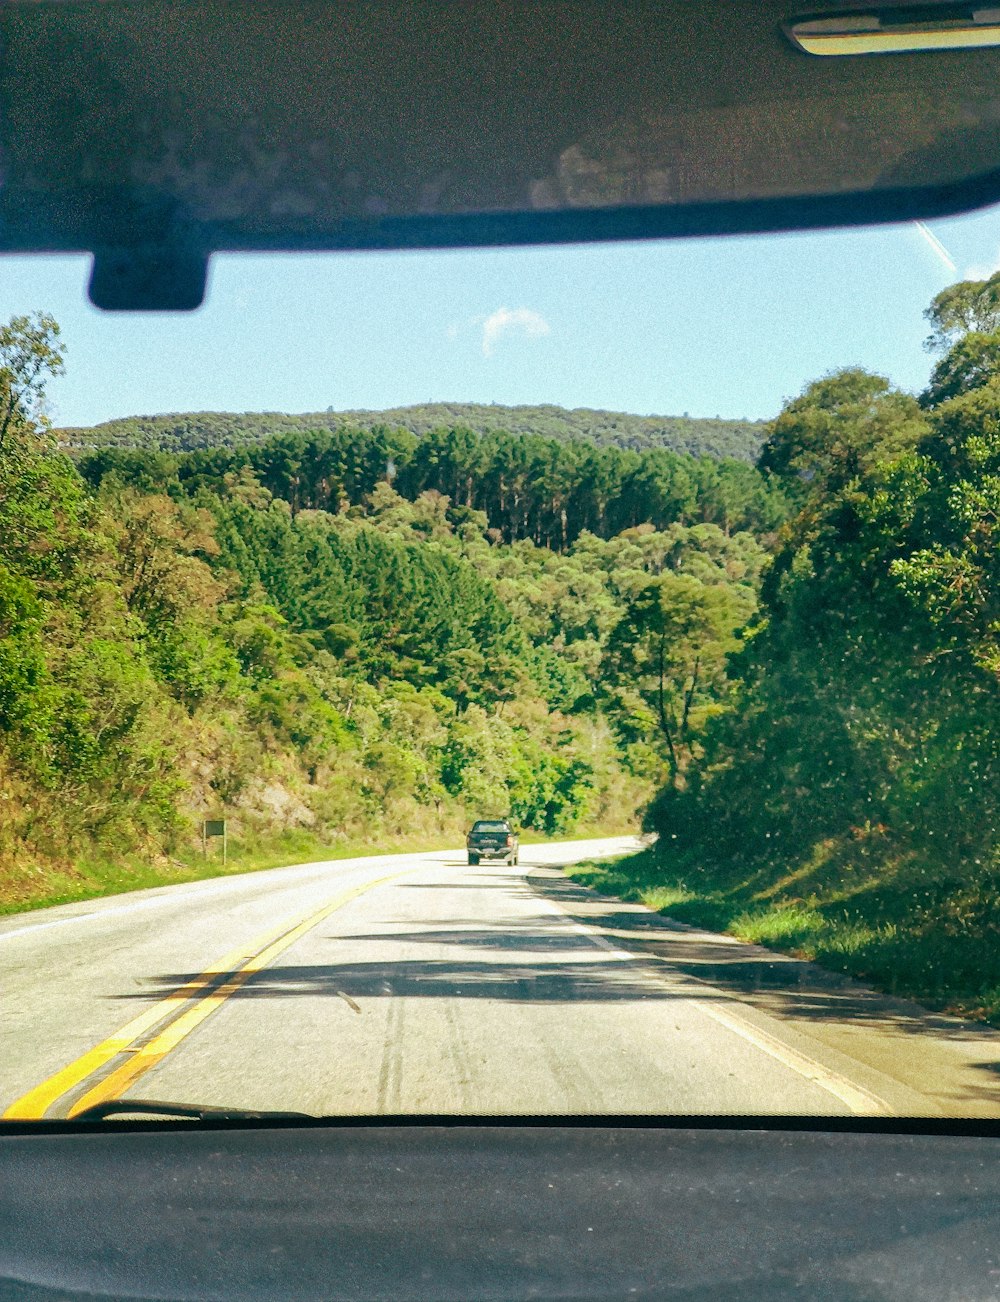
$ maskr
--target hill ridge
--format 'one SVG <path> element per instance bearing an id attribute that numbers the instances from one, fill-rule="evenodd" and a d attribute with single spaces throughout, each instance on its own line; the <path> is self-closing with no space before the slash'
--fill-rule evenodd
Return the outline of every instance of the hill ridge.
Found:
<path id="1" fill-rule="evenodd" d="M 177 452 L 261 442 L 274 434 L 357 425 L 366 429 L 378 424 L 407 428 L 419 437 L 441 426 L 462 426 L 482 435 L 498 432 L 519 436 L 535 435 L 563 440 L 577 439 L 639 451 L 656 447 L 697 456 L 732 457 L 751 462 L 756 459 L 765 435 L 765 422 L 707 417 L 644 415 L 585 407 L 567 408 L 555 404 L 519 405 L 437 402 L 374 410 L 352 409 L 301 413 L 196 411 L 120 417 L 89 427 L 61 427 L 54 431 L 64 448 L 89 450 L 106 447 L 146 448 Z"/>

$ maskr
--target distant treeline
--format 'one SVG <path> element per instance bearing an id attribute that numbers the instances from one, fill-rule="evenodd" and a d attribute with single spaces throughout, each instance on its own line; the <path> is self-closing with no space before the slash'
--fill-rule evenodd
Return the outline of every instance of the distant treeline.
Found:
<path id="1" fill-rule="evenodd" d="M 504 433 L 514 436 L 538 436 L 563 441 L 584 440 L 597 445 L 640 450 L 659 448 L 697 456 L 730 457 L 751 462 L 756 459 L 765 436 L 764 422 L 671 416 L 648 416 L 584 409 L 569 410 L 551 405 L 509 407 L 479 404 L 439 403 L 396 408 L 380 412 L 356 411 L 297 414 L 204 412 L 130 417 L 109 421 L 92 428 L 68 428 L 56 431 L 61 442 L 68 448 L 120 447 L 182 452 L 263 442 L 279 434 L 309 433 L 320 430 L 384 426 L 404 429 L 421 437 L 443 427 L 464 428 L 481 435 Z"/>
<path id="2" fill-rule="evenodd" d="M 672 525 L 716 524 L 725 534 L 747 530 L 764 535 L 777 529 L 786 514 L 784 488 L 743 461 L 685 456 L 660 449 L 637 452 L 574 440 L 566 442 L 536 436 L 480 435 L 462 428 L 437 429 L 420 438 L 405 430 L 383 426 L 287 433 L 255 445 L 178 453 L 105 448 L 79 457 L 80 474 L 95 488 L 109 478 L 147 492 L 186 493 L 190 498 L 241 479 L 258 483 L 297 511 L 315 509 L 336 513 L 363 504 L 382 481 L 411 502 L 428 490 L 448 496 L 454 509 L 485 512 L 499 542 L 526 540 L 562 552 L 586 531 L 605 539 L 644 523 L 659 529 Z"/>

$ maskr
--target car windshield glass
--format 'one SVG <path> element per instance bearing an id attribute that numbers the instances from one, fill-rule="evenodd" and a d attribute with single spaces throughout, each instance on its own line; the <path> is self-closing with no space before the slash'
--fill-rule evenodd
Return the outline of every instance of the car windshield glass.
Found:
<path id="1" fill-rule="evenodd" d="M 0 318 L 0 976 L 4 1007 L 0 1111 L 10 1121 L 126 1116 L 130 1101 L 158 1124 L 198 1115 L 613 1114 L 1000 1115 L 1000 870 L 996 834 L 1000 787 L 1000 220 L 991 210 L 945 221 L 830 233 L 564 248 L 338 256 L 217 257 L 204 309 L 192 314 L 101 314 L 83 302 L 84 258 L 6 258 Z"/>

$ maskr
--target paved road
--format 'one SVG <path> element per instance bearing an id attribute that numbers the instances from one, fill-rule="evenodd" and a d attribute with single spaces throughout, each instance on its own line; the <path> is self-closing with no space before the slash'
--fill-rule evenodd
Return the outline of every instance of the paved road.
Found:
<path id="1" fill-rule="evenodd" d="M 519 868 L 489 863 L 469 868 L 458 850 L 333 861 L 150 891 L 26 914 L 0 921 L 0 1107 L 8 1118 L 63 1117 L 109 1098 L 132 1098 L 330 1114 L 443 1113 L 739 1113 L 1000 1115 L 1000 1035 L 883 998 L 752 946 L 671 925 L 640 908 L 602 899 L 569 883 L 558 866 L 629 849 L 634 842 L 620 838 L 525 847 Z"/>

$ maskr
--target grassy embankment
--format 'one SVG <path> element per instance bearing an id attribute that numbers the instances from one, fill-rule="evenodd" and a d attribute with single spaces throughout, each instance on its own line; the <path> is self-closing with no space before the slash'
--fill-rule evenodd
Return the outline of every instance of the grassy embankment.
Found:
<path id="1" fill-rule="evenodd" d="M 329 844 L 305 830 L 289 830 L 273 837 L 229 838 L 227 862 L 223 867 L 220 839 L 210 841 L 207 856 L 195 849 L 179 851 L 177 857 L 159 856 L 153 859 L 130 856 L 115 860 L 103 855 L 55 863 L 24 865 L 0 864 L 0 916 L 116 894 L 305 863 L 338 860 L 367 855 L 431 851 L 461 844 L 464 833 L 457 826 L 435 836 L 386 834 L 375 839 L 349 838 Z M 632 834 L 634 826 L 582 826 L 556 839 L 532 833 L 521 836 L 523 845 L 542 843 L 551 839 L 569 840 Z"/>
<path id="2" fill-rule="evenodd" d="M 707 870 L 678 870 L 656 846 L 632 856 L 583 863 L 568 871 L 573 879 L 604 894 L 634 901 L 680 922 L 720 932 L 816 963 L 898 996 L 914 999 L 931 1008 L 1000 1024 L 1000 918 L 997 907 L 1000 883 L 984 872 L 982 880 L 957 882 L 941 874 L 932 878 L 925 867 L 893 857 L 890 849 L 859 867 L 856 847 L 827 845 L 812 863 L 781 877 L 762 871 L 722 876 Z"/>

